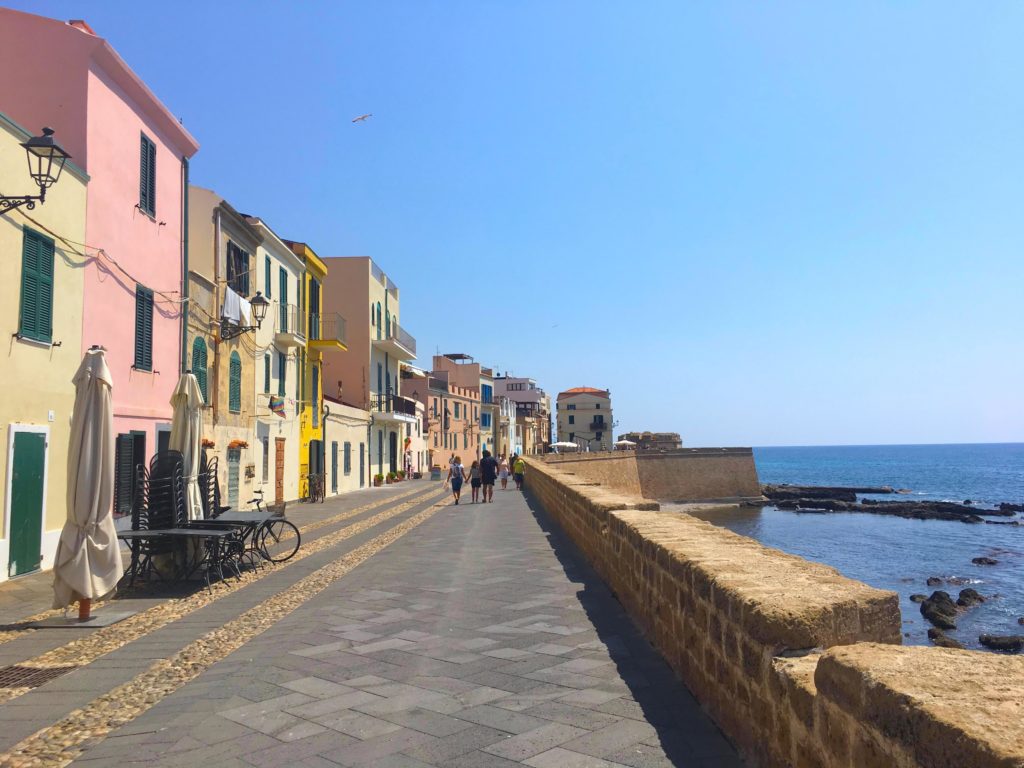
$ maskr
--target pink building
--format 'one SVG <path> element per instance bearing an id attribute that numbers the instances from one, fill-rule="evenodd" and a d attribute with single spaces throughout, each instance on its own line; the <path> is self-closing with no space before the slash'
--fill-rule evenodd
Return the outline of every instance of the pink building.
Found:
<path id="1" fill-rule="evenodd" d="M 115 429 L 118 434 L 117 511 L 125 512 L 130 501 L 130 465 L 147 459 L 166 440 L 170 422 L 169 399 L 182 365 L 182 301 L 184 288 L 184 195 L 189 160 L 199 145 L 104 39 L 98 37 L 84 21 L 66 22 L 0 8 L 0 48 L 9 62 L 22 62 L 14 76 L 0 78 L 0 104 L 11 118 L 36 132 L 42 125 L 54 128 L 56 139 L 89 176 L 86 227 L 89 261 L 84 278 L 82 346 L 104 345 L 114 379 L 113 397 Z M 55 297 L 55 311 L 59 311 L 60 296 Z"/>

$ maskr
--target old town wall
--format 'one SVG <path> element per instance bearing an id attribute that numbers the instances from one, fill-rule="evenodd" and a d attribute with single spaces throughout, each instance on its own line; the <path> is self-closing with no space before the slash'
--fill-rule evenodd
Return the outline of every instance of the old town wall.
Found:
<path id="1" fill-rule="evenodd" d="M 689 502 L 759 498 L 761 493 L 751 448 L 687 448 L 674 451 L 626 451 L 560 454 L 548 454 L 544 459 L 563 470 L 642 498 L 678 502 Z"/>
<path id="2" fill-rule="evenodd" d="M 828 768 L 871 766 L 1018 766 L 1024 764 L 1024 728 L 1021 724 L 1024 671 L 1019 659 L 967 651 L 899 647 L 901 622 L 897 595 L 845 578 L 834 569 L 792 556 L 694 518 L 653 514 L 658 505 L 564 472 L 561 465 L 528 458 L 527 492 L 568 534 L 668 662 L 747 758 L 761 766 L 820 766 Z"/>

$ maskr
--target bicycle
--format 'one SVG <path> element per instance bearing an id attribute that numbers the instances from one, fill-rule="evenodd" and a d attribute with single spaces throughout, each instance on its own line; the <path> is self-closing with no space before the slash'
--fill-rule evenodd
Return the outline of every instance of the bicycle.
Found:
<path id="1" fill-rule="evenodd" d="M 301 545 L 301 534 L 299 528 L 293 523 L 283 517 L 277 517 L 263 521 L 256 529 L 253 534 L 254 546 L 262 557 L 270 562 L 279 563 L 285 562 L 295 555 Z M 248 503 L 256 505 L 256 512 L 265 513 L 262 488 L 254 491 L 257 496 Z M 293 546 L 272 552 L 272 548 L 276 549 L 278 544 L 294 541 Z"/>
<path id="2" fill-rule="evenodd" d="M 325 478 L 323 474 L 309 474 L 307 481 L 307 492 L 305 500 L 310 503 L 324 502 L 325 498 Z"/>

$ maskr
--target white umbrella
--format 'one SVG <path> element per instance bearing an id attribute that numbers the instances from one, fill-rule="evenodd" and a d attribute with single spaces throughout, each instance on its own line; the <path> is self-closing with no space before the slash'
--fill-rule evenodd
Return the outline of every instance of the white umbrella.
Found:
<path id="1" fill-rule="evenodd" d="M 87 618 L 91 600 L 103 598 L 114 590 L 124 571 L 112 513 L 114 474 L 114 446 L 111 396 L 112 378 L 102 349 L 94 348 L 87 352 L 73 380 L 76 390 L 69 445 L 66 503 L 67 519 L 60 536 L 54 566 L 54 608 L 64 608 L 80 600 L 80 618 Z"/>
<path id="2" fill-rule="evenodd" d="M 200 447 L 202 423 L 200 410 L 204 402 L 196 377 L 190 373 L 184 373 L 180 378 L 170 400 L 173 410 L 172 425 L 169 443 L 169 449 L 180 452 L 183 458 L 183 469 L 185 477 L 185 491 L 188 519 L 194 520 L 203 518 L 203 509 L 198 483 L 198 476 L 200 460 Z"/>
<path id="3" fill-rule="evenodd" d="M 561 441 L 551 444 L 552 448 L 578 449 L 579 445 L 573 442 Z"/>
<path id="4" fill-rule="evenodd" d="M 628 447 L 635 446 L 636 444 L 635 442 L 623 439 L 618 441 L 613 444 L 617 446 Z"/>

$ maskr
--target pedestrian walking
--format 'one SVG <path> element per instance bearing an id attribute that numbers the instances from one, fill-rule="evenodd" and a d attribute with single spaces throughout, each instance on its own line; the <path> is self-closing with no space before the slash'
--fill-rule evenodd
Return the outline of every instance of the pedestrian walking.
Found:
<path id="1" fill-rule="evenodd" d="M 503 454 L 500 458 L 498 468 L 499 469 L 498 474 L 501 483 L 502 491 L 507 490 L 507 486 L 508 478 L 510 473 L 509 464 L 505 456 Z"/>
<path id="2" fill-rule="evenodd" d="M 494 486 L 498 471 L 498 463 L 488 450 L 484 450 L 482 459 L 480 463 L 480 471 L 483 490 L 483 503 L 493 503 L 493 496 Z"/>
<path id="3" fill-rule="evenodd" d="M 481 484 L 481 469 L 478 461 L 474 460 L 469 471 L 469 477 L 471 485 L 472 503 L 477 503 L 479 499 Z"/>
<path id="4" fill-rule="evenodd" d="M 522 490 L 524 480 L 525 468 L 525 463 L 521 457 L 517 457 L 513 464 L 513 472 L 517 490 Z"/>
<path id="5" fill-rule="evenodd" d="M 455 504 L 458 505 L 460 500 L 461 490 L 463 483 L 468 477 L 461 462 L 461 457 L 452 456 L 453 460 L 450 466 L 449 472 L 447 480 L 450 482 Z"/>

